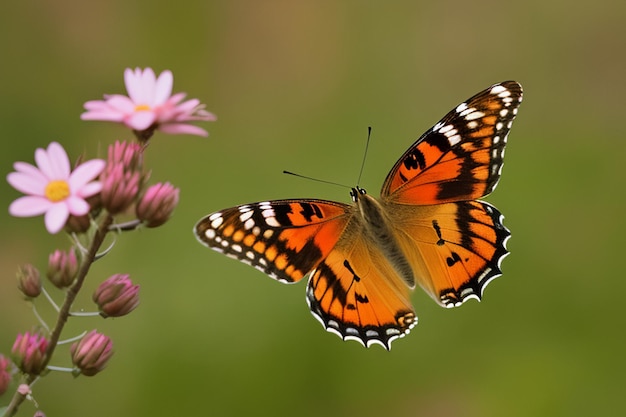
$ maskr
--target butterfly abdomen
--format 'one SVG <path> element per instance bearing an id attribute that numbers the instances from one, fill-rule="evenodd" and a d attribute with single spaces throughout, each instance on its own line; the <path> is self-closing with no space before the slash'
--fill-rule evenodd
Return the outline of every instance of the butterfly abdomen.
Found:
<path id="1" fill-rule="evenodd" d="M 383 207 L 376 199 L 366 194 L 365 190 L 358 188 L 354 188 L 351 194 L 359 210 L 365 231 L 370 237 L 370 241 L 376 245 L 377 249 L 381 251 L 389 261 L 398 274 L 410 288 L 415 288 L 415 279 L 413 271 L 405 255 L 399 245 L 394 235 L 391 222 L 388 218 Z"/>

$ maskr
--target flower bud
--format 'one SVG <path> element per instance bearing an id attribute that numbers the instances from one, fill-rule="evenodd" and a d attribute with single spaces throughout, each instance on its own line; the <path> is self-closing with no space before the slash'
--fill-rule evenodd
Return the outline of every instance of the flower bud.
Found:
<path id="1" fill-rule="evenodd" d="M 139 285 L 134 285 L 127 274 L 115 274 L 100 284 L 93 295 L 94 302 L 98 305 L 100 312 L 103 317 L 118 317 L 123 316 L 129 313 L 137 307 L 139 303 Z"/>
<path id="2" fill-rule="evenodd" d="M 11 362 L 4 355 L 0 354 L 0 396 L 6 392 L 11 381 L 11 374 L 10 370 Z"/>
<path id="3" fill-rule="evenodd" d="M 48 279 L 57 287 L 61 289 L 70 286 L 76 277 L 78 272 L 79 266 L 74 250 L 72 249 L 66 252 L 59 250 L 57 250 L 50 255 L 47 273 Z"/>
<path id="4" fill-rule="evenodd" d="M 91 225 L 91 218 L 89 214 L 85 215 L 79 216 L 70 215 L 66 224 L 65 229 L 70 233 L 75 233 L 79 234 L 88 231 Z"/>
<path id="5" fill-rule="evenodd" d="M 141 171 L 143 163 L 143 146 L 135 142 L 117 141 L 115 143 L 109 146 L 107 164 L 120 163 L 128 170 L 137 171 Z"/>
<path id="6" fill-rule="evenodd" d="M 117 142 L 109 147 L 106 167 L 101 175 L 102 186 L 101 197 L 101 204 L 112 214 L 117 214 L 122 212 L 128 208 L 136 200 L 143 182 L 142 167 L 143 158 L 141 145 L 134 142 Z"/>
<path id="7" fill-rule="evenodd" d="M 97 332 L 96 330 L 92 330 L 78 342 L 72 344 L 70 351 L 73 363 L 78 368 L 79 372 L 86 376 L 92 376 L 103 370 L 113 353 L 111 340 L 106 336 Z"/>
<path id="8" fill-rule="evenodd" d="M 165 183 L 158 183 L 149 187 L 141 198 L 136 207 L 136 214 L 138 219 L 145 222 L 147 227 L 157 227 L 165 223 L 170 217 L 178 203 L 179 199 L 179 190 L 167 182 Z"/>
<path id="9" fill-rule="evenodd" d="M 24 373 L 32 375 L 38 375 L 43 371 L 43 367 L 46 357 L 45 353 L 48 346 L 48 340 L 42 335 L 35 333 L 26 332 L 26 333 L 18 335 L 12 349 L 12 353 L 16 364 Z"/>
<path id="10" fill-rule="evenodd" d="M 18 284 L 18 288 L 24 295 L 27 299 L 36 298 L 41 292 L 42 285 L 39 272 L 33 265 L 29 264 L 24 265 L 19 267 L 17 272 Z"/>

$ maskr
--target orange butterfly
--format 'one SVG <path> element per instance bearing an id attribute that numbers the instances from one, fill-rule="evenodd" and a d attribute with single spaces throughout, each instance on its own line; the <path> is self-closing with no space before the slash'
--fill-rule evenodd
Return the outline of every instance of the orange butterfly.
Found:
<path id="1" fill-rule="evenodd" d="M 200 242 L 211 248 L 255 267 L 278 281 L 293 284 L 308 275 L 307 300 L 312 313 L 327 329 L 345 340 L 355 340 L 368 347 L 377 343 L 390 350 L 392 341 L 407 334 L 418 321 L 410 299 L 410 291 L 418 284 L 439 304 L 446 307 L 458 306 L 471 297 L 480 300 L 487 283 L 501 275 L 500 263 L 508 253 L 505 244 L 511 233 L 503 226 L 501 213 L 488 203 L 476 200 L 490 193 L 499 181 L 507 136 L 522 99 L 522 86 L 512 80 L 491 86 L 459 105 L 418 139 L 396 163 L 384 182 L 380 199 L 373 198 L 358 186 L 350 191 L 354 205 L 315 199 L 294 199 L 254 203 L 226 209 L 206 216 L 195 225 L 195 232 Z"/>

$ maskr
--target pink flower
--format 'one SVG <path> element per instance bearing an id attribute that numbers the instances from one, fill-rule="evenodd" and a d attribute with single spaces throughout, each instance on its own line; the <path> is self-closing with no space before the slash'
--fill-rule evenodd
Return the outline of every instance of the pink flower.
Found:
<path id="1" fill-rule="evenodd" d="M 59 232 L 65 224 L 70 214 L 80 216 L 87 214 L 91 208 L 85 199 L 100 192 L 102 183 L 92 180 L 100 174 L 105 165 L 104 160 L 94 159 L 81 164 L 72 173 L 68 156 L 61 145 L 56 142 L 51 142 L 47 149 L 38 148 L 35 153 L 35 159 L 37 167 L 24 162 L 16 162 L 13 168 L 17 171 L 8 174 L 7 181 L 17 190 L 27 195 L 19 198 L 12 203 L 9 208 L 9 213 L 14 216 L 21 217 L 28 217 L 40 215 L 45 213 L 45 224 L 48 231 L 53 234 Z"/>
<path id="2" fill-rule="evenodd" d="M 93 295 L 93 300 L 99 307 L 100 312 L 103 317 L 121 317 L 133 311 L 139 304 L 139 285 L 134 285 L 130 279 L 128 274 L 115 274 L 100 284 Z"/>
<path id="3" fill-rule="evenodd" d="M 25 332 L 24 334 L 18 334 L 12 349 L 12 353 L 15 359 L 16 365 L 25 373 L 34 375 L 38 375 L 42 370 L 46 358 L 45 354 L 48 346 L 48 341 L 42 334 Z"/>
<path id="4" fill-rule="evenodd" d="M 203 109 L 204 105 L 197 99 L 191 99 L 183 102 L 186 93 L 179 93 L 172 95 L 173 79 L 172 71 L 167 70 L 162 72 L 157 78 L 151 68 L 131 70 L 127 68 L 124 74 L 126 88 L 128 92 L 128 97 L 119 94 L 105 95 L 105 101 L 97 100 L 85 102 L 84 106 L 87 111 L 81 115 L 81 120 L 94 120 L 111 121 L 121 123 L 136 131 L 142 131 L 157 128 L 166 133 L 173 134 L 192 134 L 202 136 L 208 136 L 208 132 L 196 126 L 190 125 L 189 121 L 215 121 L 217 116 Z"/>
<path id="5" fill-rule="evenodd" d="M 49 255 L 49 260 L 47 274 L 48 279 L 58 288 L 62 289 L 71 286 L 79 271 L 79 264 L 74 249 L 72 248 L 67 251 L 56 250 Z"/>
<path id="6" fill-rule="evenodd" d="M 97 332 L 95 329 L 87 334 L 78 342 L 71 345 L 70 350 L 72 361 L 77 368 L 76 374 L 82 374 L 88 376 L 92 376 L 103 370 L 113 353 L 111 340 L 106 336 Z"/>
<path id="7" fill-rule="evenodd" d="M 10 362 L 7 358 L 0 354 L 0 396 L 6 392 L 11 381 Z"/>
<path id="8" fill-rule="evenodd" d="M 109 146 L 107 162 L 106 166 L 100 177 L 102 183 L 101 200 L 102 205 L 112 214 L 118 214 L 124 211 L 136 200 L 143 182 L 144 176 L 142 172 L 143 158 L 142 151 L 143 147 L 139 143 L 133 142 L 121 142 L 117 141 Z"/>
<path id="9" fill-rule="evenodd" d="M 147 227 L 157 227 L 162 225 L 169 219 L 178 203 L 179 199 L 179 189 L 175 187 L 168 182 L 164 183 L 158 183 L 148 188 L 139 201 L 136 207 L 136 212 L 137 218 L 145 223 Z"/>

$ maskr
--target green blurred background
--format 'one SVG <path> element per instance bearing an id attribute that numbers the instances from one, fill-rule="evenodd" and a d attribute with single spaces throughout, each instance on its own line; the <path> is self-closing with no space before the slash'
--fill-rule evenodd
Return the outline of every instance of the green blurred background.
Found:
<path id="1" fill-rule="evenodd" d="M 173 70 L 176 90 L 201 99 L 220 120 L 202 125 L 211 132 L 210 138 L 156 135 L 147 154 L 153 182 L 169 180 L 181 188 L 181 202 L 172 220 L 162 228 L 122 235 L 109 256 L 95 266 L 76 308 L 91 309 L 90 295 L 95 285 L 114 272 L 128 272 L 142 287 L 142 304 L 132 315 L 118 319 L 72 319 L 66 337 L 95 327 L 113 337 L 116 353 L 105 373 L 91 378 L 52 373 L 35 385 L 35 398 L 48 416 L 272 415 L 279 416 L 552 416 L 623 415 L 625 331 L 621 298 L 626 288 L 623 260 L 626 200 L 624 190 L 626 66 L 626 3 L 617 0 L 504 2 L 491 0 L 423 2 L 339 1 L 41 1 L 23 0 L 0 5 L 2 176 L 11 171 L 14 160 L 33 161 L 34 150 L 58 139 L 72 155 L 102 156 L 108 143 L 131 136 L 121 125 L 79 121 L 83 103 L 107 93 L 124 93 L 123 68 L 139 66 Z M 190 230 L 203 214 L 237 204 L 274 198 L 311 197 L 348 201 L 347 190 L 281 175 L 283 169 L 353 185 L 359 170 L 368 125 L 374 128 L 362 185 L 375 195 L 390 167 L 416 138 L 458 103 L 493 83 L 513 78 L 523 84 L 526 95 L 509 139 L 503 176 L 497 191 L 487 199 L 503 212 L 513 235 L 501 277 L 490 285 L 481 304 L 473 301 L 456 310 L 443 310 L 418 289 L 413 298 L 421 323 L 389 353 L 377 346 L 367 349 L 325 332 L 305 307 L 305 284 L 285 286 L 199 245 Z M 64 236 L 45 234 L 42 218 L 12 219 L 5 209 L 19 194 L 2 181 L 0 191 L 0 352 L 9 353 L 16 333 L 30 329 L 36 320 L 16 292 L 16 265 L 30 261 L 44 270 L 49 252 L 70 245 Z M 59 349 L 54 365 L 69 365 L 67 348 Z M 25 403 L 20 415 L 33 415 L 34 405 Z M 44 314 L 52 320 L 51 312 L 40 302 Z"/>

